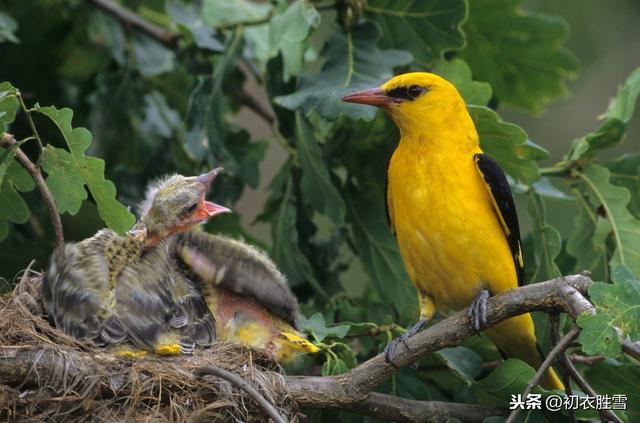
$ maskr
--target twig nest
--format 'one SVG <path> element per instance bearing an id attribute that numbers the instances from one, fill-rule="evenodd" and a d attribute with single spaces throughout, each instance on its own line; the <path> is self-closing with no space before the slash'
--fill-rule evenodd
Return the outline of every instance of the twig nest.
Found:
<path id="1" fill-rule="evenodd" d="M 264 414 L 248 394 L 227 381 L 211 376 L 197 377 L 197 370 L 206 367 L 217 367 L 233 373 L 248 383 L 276 408 L 279 414 L 290 421 L 298 421 L 296 406 L 289 395 L 278 365 L 260 352 L 231 343 L 216 343 L 212 348 L 196 350 L 192 356 L 158 357 L 153 355 L 134 359 L 119 357 L 87 343 L 81 342 L 53 328 L 43 312 L 40 294 L 41 275 L 26 272 L 14 290 L 0 298 L 0 342 L 2 353 L 0 361 L 0 420 L 29 421 L 183 421 L 265 421 Z"/>

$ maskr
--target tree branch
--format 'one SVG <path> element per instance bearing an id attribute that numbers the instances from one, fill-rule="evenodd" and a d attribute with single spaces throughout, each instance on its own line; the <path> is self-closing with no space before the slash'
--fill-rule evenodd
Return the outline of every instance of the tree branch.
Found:
<path id="1" fill-rule="evenodd" d="M 15 153 L 15 158 L 30 175 L 34 181 L 49 211 L 50 217 L 54 230 L 56 241 L 56 247 L 61 245 L 64 241 L 63 228 L 59 213 L 53 197 L 43 177 L 39 167 L 34 164 L 22 150 L 18 147 Z M 16 143 L 15 138 L 10 133 L 4 133 L 0 139 L 0 146 L 7 148 Z"/>
<path id="2" fill-rule="evenodd" d="M 375 392 L 371 392 L 367 398 L 355 404 L 350 404 L 343 407 L 333 409 L 347 411 L 380 419 L 401 422 L 442 422 L 452 418 L 471 423 L 484 421 L 487 417 L 507 415 L 502 409 L 476 405 L 464 404 L 435 401 L 423 401 L 411 400 Z"/>
<path id="3" fill-rule="evenodd" d="M 95 5 L 120 21 L 125 27 L 138 29 L 170 49 L 176 49 L 179 35 L 156 25 L 142 18 L 130 10 L 110 0 L 89 0 Z"/>
<path id="4" fill-rule="evenodd" d="M 595 391 L 590 385 L 578 371 L 573 364 L 566 355 L 562 354 L 561 359 L 566 367 L 569 371 L 571 377 L 582 390 L 584 392 L 591 397 L 597 397 L 597 393 Z M 602 421 L 610 422 L 623 423 L 623 422 L 613 411 L 604 409 L 599 411 Z"/>
<path id="5" fill-rule="evenodd" d="M 256 389 L 247 382 L 238 376 L 226 370 L 216 367 L 207 367 L 199 369 L 196 373 L 201 376 L 210 375 L 216 376 L 229 382 L 236 387 L 247 393 L 258 405 L 263 412 L 276 423 L 286 423 L 286 421 L 278 412 L 273 405 L 266 400 Z"/>
<path id="6" fill-rule="evenodd" d="M 541 365 L 532 379 L 531 379 L 522 395 L 522 397 L 526 399 L 528 397 L 532 390 L 538 383 L 543 375 L 551 365 L 571 344 L 577 337 L 581 331 L 581 327 L 575 326 L 566 336 L 561 339 L 549 353 Z M 514 423 L 521 410 L 520 408 L 515 408 L 509 416 L 505 423 Z"/>

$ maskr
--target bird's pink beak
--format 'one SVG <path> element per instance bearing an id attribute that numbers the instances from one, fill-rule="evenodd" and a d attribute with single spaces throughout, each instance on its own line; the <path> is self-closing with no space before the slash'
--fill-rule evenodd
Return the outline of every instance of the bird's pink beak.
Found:
<path id="1" fill-rule="evenodd" d="M 208 189 L 211 184 L 219 174 L 223 172 L 223 167 L 219 167 L 196 177 L 196 180 L 206 186 L 201 195 L 201 204 L 197 211 L 193 214 L 192 219 L 193 222 L 201 222 L 219 214 L 231 213 L 232 211 L 228 208 L 218 204 L 205 200 L 205 196 Z"/>
<path id="2" fill-rule="evenodd" d="M 376 106 L 383 107 L 388 105 L 392 103 L 393 99 L 387 95 L 382 89 L 378 88 L 372 88 L 351 93 L 342 97 L 341 100 L 344 102 L 363 104 Z"/>

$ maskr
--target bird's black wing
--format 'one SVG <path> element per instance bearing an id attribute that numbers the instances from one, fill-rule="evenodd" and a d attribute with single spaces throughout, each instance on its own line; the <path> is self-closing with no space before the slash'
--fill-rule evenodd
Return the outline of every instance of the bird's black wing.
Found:
<path id="1" fill-rule="evenodd" d="M 247 296 L 252 298 L 274 315 L 295 327 L 298 309 L 297 301 L 287 285 L 286 279 L 277 269 L 274 263 L 261 252 L 245 243 L 228 238 L 200 232 L 186 232 L 174 236 L 171 241 L 173 254 L 195 275 L 194 279 L 200 287 L 205 297 L 215 289 L 227 289 L 238 294 Z"/>
<path id="2" fill-rule="evenodd" d="M 510 187 L 504 172 L 493 158 L 485 154 L 476 154 L 474 157 L 477 168 L 481 175 L 490 194 L 496 214 L 504 230 L 513 258 L 516 270 L 518 282 L 518 286 L 522 286 L 526 284 L 526 279 L 517 212 Z"/>

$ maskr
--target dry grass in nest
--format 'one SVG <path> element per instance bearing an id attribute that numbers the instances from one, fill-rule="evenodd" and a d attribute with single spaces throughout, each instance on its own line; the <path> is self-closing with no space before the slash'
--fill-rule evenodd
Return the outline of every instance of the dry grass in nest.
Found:
<path id="1" fill-rule="evenodd" d="M 202 421 L 223 421 L 242 422 L 267 420 L 265 414 L 252 397 L 232 383 L 214 376 L 198 376 L 198 369 L 213 367 L 226 370 L 240 377 L 258 391 L 288 421 L 298 421 L 296 407 L 288 394 L 277 364 L 259 352 L 228 343 L 218 343 L 208 349 L 199 349 L 193 356 L 163 357 L 150 356 L 134 359 L 122 358 L 68 336 L 51 326 L 43 311 L 40 296 L 41 275 L 26 270 L 13 292 L 0 296 L 0 343 L 3 357 L 0 361 L 0 419 L 24 421 L 143 421 L 161 422 Z"/>

